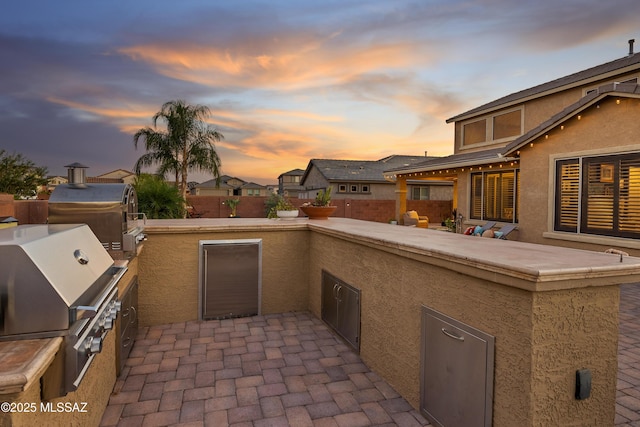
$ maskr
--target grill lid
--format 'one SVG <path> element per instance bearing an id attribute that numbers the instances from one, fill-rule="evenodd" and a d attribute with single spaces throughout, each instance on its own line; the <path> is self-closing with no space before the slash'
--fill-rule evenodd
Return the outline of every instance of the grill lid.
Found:
<path id="1" fill-rule="evenodd" d="M 113 275 L 113 260 L 86 224 L 50 224 L 48 225 L 25 225 L 0 230 L 0 335 L 8 335 L 68 329 L 70 321 L 70 308 L 80 305 L 90 305 L 98 297 Z"/>
<path id="2" fill-rule="evenodd" d="M 81 187 L 73 184 L 61 184 L 56 186 L 49 199 L 49 203 L 91 202 L 103 203 L 107 202 L 111 202 L 115 204 L 129 203 L 130 193 L 133 187 L 129 184 L 117 183 L 87 184 Z"/>

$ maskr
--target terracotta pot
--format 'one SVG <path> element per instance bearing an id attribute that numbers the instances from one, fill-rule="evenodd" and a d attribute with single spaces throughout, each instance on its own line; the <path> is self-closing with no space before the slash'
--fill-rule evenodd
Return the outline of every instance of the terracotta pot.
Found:
<path id="1" fill-rule="evenodd" d="M 301 206 L 300 208 L 306 216 L 307 215 L 311 219 L 322 219 L 326 220 L 337 208 L 337 206 Z"/>

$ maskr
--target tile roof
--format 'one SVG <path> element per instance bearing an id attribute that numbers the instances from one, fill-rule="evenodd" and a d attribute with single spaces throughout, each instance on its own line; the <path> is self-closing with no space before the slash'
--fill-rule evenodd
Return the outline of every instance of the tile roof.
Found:
<path id="1" fill-rule="evenodd" d="M 302 183 L 313 166 L 325 177 L 326 181 L 376 182 L 386 182 L 383 173 L 386 169 L 398 167 L 407 166 L 426 160 L 424 156 L 414 156 L 392 155 L 376 161 L 366 160 L 343 160 L 321 159 L 312 159 L 309 164 L 302 179 Z"/>
<path id="2" fill-rule="evenodd" d="M 246 182 L 239 187 L 239 188 L 250 189 L 264 189 L 268 187 L 266 186 L 252 182 Z"/>
<path id="3" fill-rule="evenodd" d="M 285 175 L 296 176 L 300 176 L 304 175 L 304 170 L 297 168 L 299 169 L 294 169 L 287 172 L 282 173 L 278 178 L 279 178 Z"/>
<path id="4" fill-rule="evenodd" d="M 609 62 L 538 85 L 500 98 L 470 110 L 446 120 L 447 123 L 455 122 L 467 118 L 486 112 L 520 102 L 528 98 L 534 97 L 538 97 L 575 86 L 587 84 L 591 79 L 595 82 L 606 77 L 607 74 L 612 73 L 618 74 L 640 69 L 640 52 Z"/>
<path id="5" fill-rule="evenodd" d="M 201 183 L 200 183 L 194 186 L 194 188 L 208 188 L 217 187 L 223 189 L 236 188 L 227 184 L 221 180 L 218 187 L 216 180 L 217 179 L 212 179 Z"/>
<path id="6" fill-rule="evenodd" d="M 479 151 L 454 154 L 449 156 L 432 158 L 428 160 L 407 166 L 387 169 L 384 170 L 385 173 L 411 173 L 417 171 L 424 171 L 439 170 L 445 168 L 449 168 L 478 165 L 508 160 L 501 156 L 504 149 L 503 147 Z"/>

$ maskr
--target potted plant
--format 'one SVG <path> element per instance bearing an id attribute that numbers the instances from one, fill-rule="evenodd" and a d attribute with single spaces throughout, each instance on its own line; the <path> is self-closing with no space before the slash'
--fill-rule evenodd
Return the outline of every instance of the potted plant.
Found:
<path id="1" fill-rule="evenodd" d="M 279 195 L 274 206 L 270 210 L 268 217 L 273 218 L 277 217 L 280 218 L 294 218 L 298 216 L 298 209 L 287 199 Z"/>
<path id="2" fill-rule="evenodd" d="M 299 208 L 311 219 L 326 219 L 338 208 L 335 206 L 331 206 L 331 191 L 332 187 L 329 186 L 326 190 L 320 190 L 318 193 L 314 202 L 304 204 Z"/>
<path id="3" fill-rule="evenodd" d="M 224 202 L 230 207 L 231 212 L 229 215 L 230 218 L 233 218 L 237 216 L 236 213 L 237 207 L 240 202 L 240 199 L 229 199 Z"/>

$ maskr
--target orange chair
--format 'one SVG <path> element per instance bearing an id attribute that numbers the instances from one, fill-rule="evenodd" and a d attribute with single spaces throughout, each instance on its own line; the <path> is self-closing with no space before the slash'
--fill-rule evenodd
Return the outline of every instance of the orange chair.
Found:
<path id="1" fill-rule="evenodd" d="M 412 210 L 413 211 L 408 211 L 403 214 L 403 222 L 405 226 L 415 226 L 421 228 L 428 228 L 429 220 L 427 216 L 420 216 L 416 211 Z"/>

